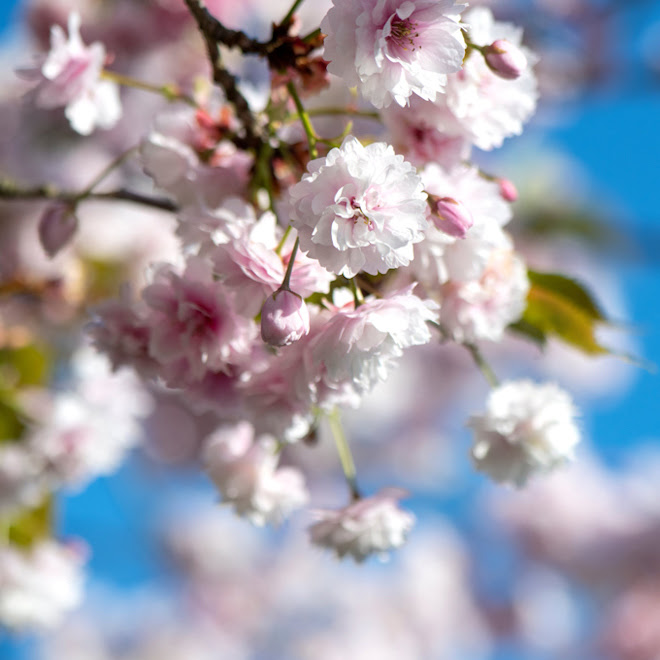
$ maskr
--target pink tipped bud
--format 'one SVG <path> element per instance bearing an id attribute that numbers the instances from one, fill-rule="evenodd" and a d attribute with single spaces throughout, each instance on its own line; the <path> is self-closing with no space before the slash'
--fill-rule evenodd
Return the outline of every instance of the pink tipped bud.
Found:
<path id="1" fill-rule="evenodd" d="M 474 223 L 472 215 L 466 206 L 457 200 L 451 197 L 446 197 L 440 198 L 432 195 L 428 195 L 431 201 L 432 219 L 436 227 L 441 231 L 451 236 L 458 238 L 465 238 L 467 232 Z"/>
<path id="2" fill-rule="evenodd" d="M 500 194 L 503 199 L 508 202 L 513 202 L 517 201 L 518 197 L 518 193 L 517 189 L 514 184 L 509 180 L 504 178 L 500 178 L 496 180 L 499 184 Z"/>
<path id="3" fill-rule="evenodd" d="M 310 332 L 310 319 L 309 312 L 304 301 L 301 296 L 291 291 L 280 289 L 267 298 L 261 310 L 261 335 L 264 342 L 272 346 L 283 346 L 291 344 Z"/>
<path id="4" fill-rule="evenodd" d="M 65 246 L 70 242 L 77 230 L 78 225 L 78 221 L 70 205 L 62 203 L 57 203 L 47 208 L 41 218 L 38 227 L 38 233 L 41 245 L 48 256 L 52 258 Z"/>
<path id="5" fill-rule="evenodd" d="M 490 69 L 499 76 L 508 80 L 514 80 L 520 77 L 520 76 L 527 67 L 527 59 L 520 49 L 505 39 L 499 39 L 483 49 L 484 58 Z"/>

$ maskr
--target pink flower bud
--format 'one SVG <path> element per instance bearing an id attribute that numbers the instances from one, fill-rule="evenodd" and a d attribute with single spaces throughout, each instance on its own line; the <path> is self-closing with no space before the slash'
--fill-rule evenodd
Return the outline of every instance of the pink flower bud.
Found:
<path id="1" fill-rule="evenodd" d="M 499 39 L 483 49 L 484 58 L 490 69 L 499 76 L 508 80 L 514 80 L 518 78 L 527 67 L 527 59 L 520 49 L 505 39 Z"/>
<path id="2" fill-rule="evenodd" d="M 514 184 L 510 180 L 503 178 L 498 178 L 497 181 L 500 190 L 500 194 L 503 199 L 508 202 L 513 202 L 517 201 L 518 197 L 518 193 L 517 189 Z"/>
<path id="3" fill-rule="evenodd" d="M 65 246 L 70 242 L 76 231 L 78 226 L 78 221 L 70 205 L 62 203 L 56 203 L 47 208 L 41 218 L 38 227 L 38 233 L 41 245 L 48 256 L 52 258 Z"/>
<path id="4" fill-rule="evenodd" d="M 297 341 L 303 336 L 309 333 L 310 327 L 310 319 L 309 312 L 301 296 L 291 291 L 280 289 L 267 298 L 261 310 L 261 335 L 264 342 L 272 346 L 285 346 Z"/>
<path id="5" fill-rule="evenodd" d="M 451 236 L 459 238 L 465 238 L 467 232 L 474 223 L 472 215 L 467 207 L 457 200 L 451 197 L 447 197 L 439 198 L 430 194 L 432 213 L 432 219 L 436 227 L 441 231 Z"/>

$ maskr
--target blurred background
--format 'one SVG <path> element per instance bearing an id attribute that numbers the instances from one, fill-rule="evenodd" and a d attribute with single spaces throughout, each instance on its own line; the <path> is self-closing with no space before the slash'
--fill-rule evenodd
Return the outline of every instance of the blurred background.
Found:
<path id="1" fill-rule="evenodd" d="M 407 545 L 386 562 L 371 561 L 361 567 L 331 559 L 306 545 L 305 521 L 294 521 L 278 530 L 256 529 L 217 506 L 215 491 L 192 459 L 200 422 L 163 396 L 146 422 L 147 440 L 114 475 L 97 479 L 80 491 L 60 496 L 55 506 L 58 536 L 85 539 L 88 557 L 85 602 L 57 631 L 31 636 L 0 632 L 0 658 L 8 660 L 206 660 L 393 658 L 515 660 L 571 659 L 658 660 L 660 653 L 660 432 L 657 367 L 660 363 L 660 185 L 660 5 L 654 1 L 505 0 L 489 2 L 498 20 L 509 20 L 525 27 L 525 43 L 538 52 L 541 99 L 536 118 L 521 137 L 509 139 L 501 150 L 477 157 L 488 170 L 514 180 L 520 194 L 512 229 L 531 266 L 573 275 L 592 289 L 613 324 L 603 329 L 603 343 L 643 364 L 613 356 L 589 358 L 553 342 L 544 354 L 515 338 L 488 353 L 499 372 L 555 380 L 572 392 L 582 414 L 580 424 L 585 439 L 575 465 L 518 493 L 498 486 L 473 471 L 468 458 L 469 434 L 462 424 L 467 414 L 480 410 L 487 388 L 459 352 L 446 351 L 433 374 L 421 376 L 430 361 L 419 351 L 367 403 L 364 414 L 382 415 L 366 436 L 358 418 L 349 421 L 362 480 L 375 490 L 387 479 L 412 491 L 406 504 L 419 520 Z M 96 171 L 118 144 L 129 144 L 144 126 L 123 126 L 92 143 L 66 138 L 76 152 L 63 158 L 56 125 L 29 134 L 21 128 L 13 70 L 47 47 L 48 25 L 78 6 L 91 15 L 112 2 L 4 0 L 0 7 L 3 91 L 0 172 L 35 182 L 60 178 L 77 183 L 81 172 Z M 144 79 L 168 80 L 180 64 L 165 49 L 186 25 L 178 1 L 115 2 L 116 8 L 89 30 L 126 58 L 134 57 Z M 82 232 L 79 263 L 97 278 L 87 300 L 117 294 L 118 277 L 108 274 L 127 244 L 140 239 L 150 246 L 132 257 L 132 269 L 173 248 L 166 241 L 155 247 L 152 239 L 162 215 L 125 210 L 126 217 L 98 207 Z M 4 222 L 36 223 L 39 210 L 28 204 L 0 206 Z M 311 475 L 333 462 L 332 453 L 321 446 L 316 456 L 298 457 Z M 413 405 L 400 391 L 419 389 L 422 376 L 437 399 Z M 149 115 L 143 95 L 126 98 L 127 115 Z M 324 506 L 336 499 L 337 484 L 323 483 L 316 494 Z M 64 320 L 70 311 L 54 294 L 50 315 Z M 123 221 L 134 223 L 136 234 L 117 239 Z M 72 341 L 63 331 L 55 340 L 61 347 Z M 45 275 L 64 265 L 37 265 Z"/>

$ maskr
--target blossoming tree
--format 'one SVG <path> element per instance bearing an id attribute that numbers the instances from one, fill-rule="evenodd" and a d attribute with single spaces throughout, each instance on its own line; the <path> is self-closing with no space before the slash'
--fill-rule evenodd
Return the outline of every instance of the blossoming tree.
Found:
<path id="1" fill-rule="evenodd" d="M 53 538 L 53 493 L 113 471 L 139 438 L 140 421 L 169 401 L 192 420 L 184 433 L 170 428 L 167 446 L 188 448 L 217 489 L 222 502 L 256 525 L 277 524 L 311 504 L 310 543 L 360 562 L 402 546 L 414 527 L 414 516 L 398 504 L 408 493 L 390 482 L 365 490 L 341 411 L 356 410 L 385 379 L 398 384 L 403 357 L 425 349 L 430 370 L 442 352 L 458 346 L 492 389 L 467 422 L 474 435 L 471 457 L 474 467 L 498 482 L 522 487 L 572 460 L 579 437 L 576 406 L 559 385 L 515 378 L 501 359 L 503 382 L 484 357 L 514 332 L 537 345 L 553 335 L 589 354 L 606 353 L 593 334 L 604 317 L 591 295 L 575 280 L 556 272 L 540 272 L 525 259 L 510 231 L 517 194 L 514 183 L 480 166 L 475 149 L 488 152 L 522 131 L 537 106 L 536 55 L 524 45 L 521 28 L 498 20 L 488 8 L 443 0 L 346 0 L 282 3 L 184 2 L 144 3 L 145 33 L 114 17 L 107 28 L 88 3 L 34 4 L 35 21 L 53 18 L 48 50 L 19 70 L 28 88 L 24 104 L 50 137 L 93 136 L 71 142 L 71 152 L 95 146 L 98 172 L 78 168 L 73 178 L 58 171 L 63 149 L 52 150 L 39 182 L 21 180 L 20 172 L 0 179 L 0 195 L 18 216 L 39 209 L 25 250 L 9 239 L 1 250 L 0 495 L 0 623 L 17 630 L 54 626 L 81 597 L 82 548 Z M 341 467 L 347 486 L 344 502 L 330 509 L 316 485 Z M 412 407 L 415 398 L 439 407 L 446 392 L 433 399 L 421 380 L 399 395 Z M 337 465 L 319 452 L 330 436 L 337 449 Z M 445 364 L 447 381 L 461 378 Z"/>

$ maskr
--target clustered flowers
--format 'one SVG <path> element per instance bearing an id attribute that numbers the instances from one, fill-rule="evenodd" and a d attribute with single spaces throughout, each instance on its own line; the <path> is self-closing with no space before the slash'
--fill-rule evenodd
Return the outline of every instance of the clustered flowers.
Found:
<path id="1" fill-rule="evenodd" d="M 199 85 L 191 97 L 174 88 L 155 88 L 177 104 L 157 114 L 137 150 L 142 170 L 164 198 L 132 197 L 176 214 L 177 258 L 152 264 L 144 281 L 123 288 L 119 297 L 95 303 L 87 333 L 95 349 L 107 357 L 117 378 L 136 375 L 155 396 L 168 395 L 205 419 L 207 433 L 197 455 L 224 503 L 256 524 L 279 523 L 311 500 L 303 474 L 287 453 L 292 446 L 313 445 L 325 426 L 333 429 L 351 500 L 338 510 L 317 510 L 308 534 L 314 544 L 359 561 L 399 548 L 413 527 L 414 515 L 398 506 L 404 492 L 388 487 L 373 495 L 363 495 L 337 412 L 340 407 L 358 408 L 366 395 L 391 375 L 406 352 L 431 343 L 456 342 L 475 352 L 482 341 L 498 342 L 524 312 L 530 285 L 525 262 L 507 231 L 516 194 L 512 184 L 484 172 L 470 160 L 473 148 L 490 150 L 521 131 L 536 107 L 535 55 L 522 45 L 518 27 L 496 21 L 488 8 L 470 9 L 451 0 L 336 0 L 321 23 L 323 53 L 295 34 L 294 21 L 283 22 L 268 48 L 249 47 L 269 62 L 273 84 L 267 108 L 253 106 L 240 85 L 213 61 L 217 89 Z M 111 422 L 99 412 L 98 387 L 90 386 L 84 398 L 61 394 L 49 423 L 36 424 L 28 442 L 0 447 L 0 512 L 36 505 L 48 490 L 110 471 L 133 442 L 139 394 L 129 384 L 114 401 Z M 559 387 L 520 380 L 493 388 L 484 414 L 471 416 L 474 465 L 497 481 L 522 486 L 537 473 L 549 472 L 571 457 L 579 436 L 572 402 Z M 109 59 L 102 43 L 83 44 L 78 14 L 71 13 L 67 38 L 59 25 L 52 28 L 51 49 L 33 73 L 39 80 L 33 94 L 37 107 L 63 107 L 73 130 L 84 136 L 122 121 L 117 80 L 130 84 L 130 78 L 105 71 Z M 355 88 L 382 120 L 382 133 L 373 139 L 353 133 L 349 125 L 339 137 L 319 137 L 298 93 L 325 87 L 333 76 Z M 91 191 L 50 206 L 39 225 L 42 246 L 51 257 L 75 241 L 78 224 L 74 209 Z M 7 549 L 8 563 L 0 577 L 0 618 L 4 617 L 24 566 Z M 64 593 L 56 605 L 64 610 L 76 601 L 75 593 Z M 34 562 L 43 554 L 56 552 L 48 545 L 34 551 Z M 198 20 L 199 2 L 185 1 Z M 296 90 L 296 75 L 305 77 L 305 90 Z M 289 124 L 300 119 L 303 131 L 297 133 Z"/>

